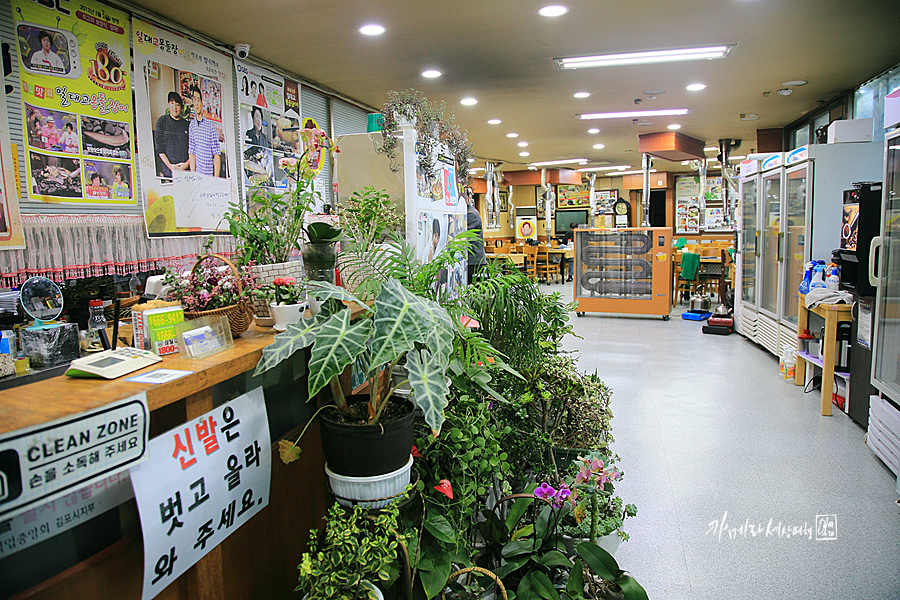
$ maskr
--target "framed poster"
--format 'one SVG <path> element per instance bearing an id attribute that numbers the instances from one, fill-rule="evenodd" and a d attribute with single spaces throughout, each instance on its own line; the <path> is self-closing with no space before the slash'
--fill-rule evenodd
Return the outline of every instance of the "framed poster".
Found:
<path id="1" fill-rule="evenodd" d="M 500 201 L 500 212 L 507 212 L 509 209 L 509 200 L 508 202 L 509 195 L 508 191 L 500 191 L 498 193 Z"/>
<path id="2" fill-rule="evenodd" d="M 590 183 L 584 183 L 579 185 L 557 185 L 557 195 L 556 210 L 586 208 L 590 206 Z"/>

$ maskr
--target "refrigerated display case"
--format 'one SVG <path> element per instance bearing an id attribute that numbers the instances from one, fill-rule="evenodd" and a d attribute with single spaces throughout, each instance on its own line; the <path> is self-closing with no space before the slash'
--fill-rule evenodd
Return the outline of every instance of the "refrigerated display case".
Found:
<path id="1" fill-rule="evenodd" d="M 759 253 L 758 248 L 758 220 L 759 204 L 758 199 L 759 177 L 757 161 L 745 161 L 741 166 L 741 177 L 739 181 L 739 203 L 740 223 L 738 253 L 735 261 L 737 265 L 736 280 L 735 324 L 739 333 L 752 340 L 756 341 L 756 327 L 758 311 L 757 286 L 757 277 Z"/>

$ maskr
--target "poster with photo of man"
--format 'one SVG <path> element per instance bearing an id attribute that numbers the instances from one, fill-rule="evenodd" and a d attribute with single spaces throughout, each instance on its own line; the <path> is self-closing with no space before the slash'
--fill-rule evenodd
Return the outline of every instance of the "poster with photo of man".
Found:
<path id="1" fill-rule="evenodd" d="M 136 98 L 137 126 L 141 147 L 152 148 L 152 160 L 141 161 L 140 167 L 145 218 L 149 237 L 188 235 L 228 231 L 222 216 L 230 204 L 239 197 L 236 173 L 236 145 L 233 134 L 233 106 L 231 93 L 233 74 L 230 57 L 190 41 L 166 30 L 138 19 L 133 19 L 135 67 L 137 73 Z"/>

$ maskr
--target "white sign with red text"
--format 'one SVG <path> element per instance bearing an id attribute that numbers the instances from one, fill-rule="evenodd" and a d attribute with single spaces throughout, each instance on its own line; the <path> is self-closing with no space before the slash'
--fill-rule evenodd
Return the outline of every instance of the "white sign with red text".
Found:
<path id="1" fill-rule="evenodd" d="M 144 543 L 144 569 L 143 600 L 150 600 L 269 503 L 271 448 L 263 391 L 260 387 L 153 439 L 149 445 L 150 459 L 130 471 L 141 520 Z"/>

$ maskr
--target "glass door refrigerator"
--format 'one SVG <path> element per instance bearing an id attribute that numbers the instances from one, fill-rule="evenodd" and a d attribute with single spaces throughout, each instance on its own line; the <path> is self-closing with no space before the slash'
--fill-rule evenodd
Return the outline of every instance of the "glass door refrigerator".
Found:
<path id="1" fill-rule="evenodd" d="M 872 383 L 885 398 L 875 395 L 871 396 L 870 402 L 867 443 L 896 474 L 900 465 L 900 411 L 896 408 L 900 398 L 900 129 L 886 135 L 882 207 L 882 234 L 880 238 L 875 238 L 870 249 L 870 278 L 877 287 L 874 330 L 874 348 L 872 370 Z M 877 274 L 874 268 L 877 258 Z"/>
<path id="2" fill-rule="evenodd" d="M 784 289 L 783 272 L 784 268 L 782 219 L 783 209 L 784 171 L 782 153 L 777 153 L 761 162 L 761 169 L 759 199 L 760 203 L 759 240 L 760 256 L 757 274 L 759 311 L 756 330 L 758 343 L 775 355 L 781 354 L 780 339 L 780 324 Z"/>
<path id="3" fill-rule="evenodd" d="M 759 252 L 758 244 L 759 240 L 758 233 L 759 208 L 758 195 L 759 183 L 758 162 L 754 160 L 748 160 L 741 163 L 741 177 L 739 182 L 740 218 L 738 253 L 736 260 L 736 281 L 735 324 L 738 332 L 749 339 L 756 342 L 756 326 L 759 307 L 757 297 L 757 276 Z"/>

